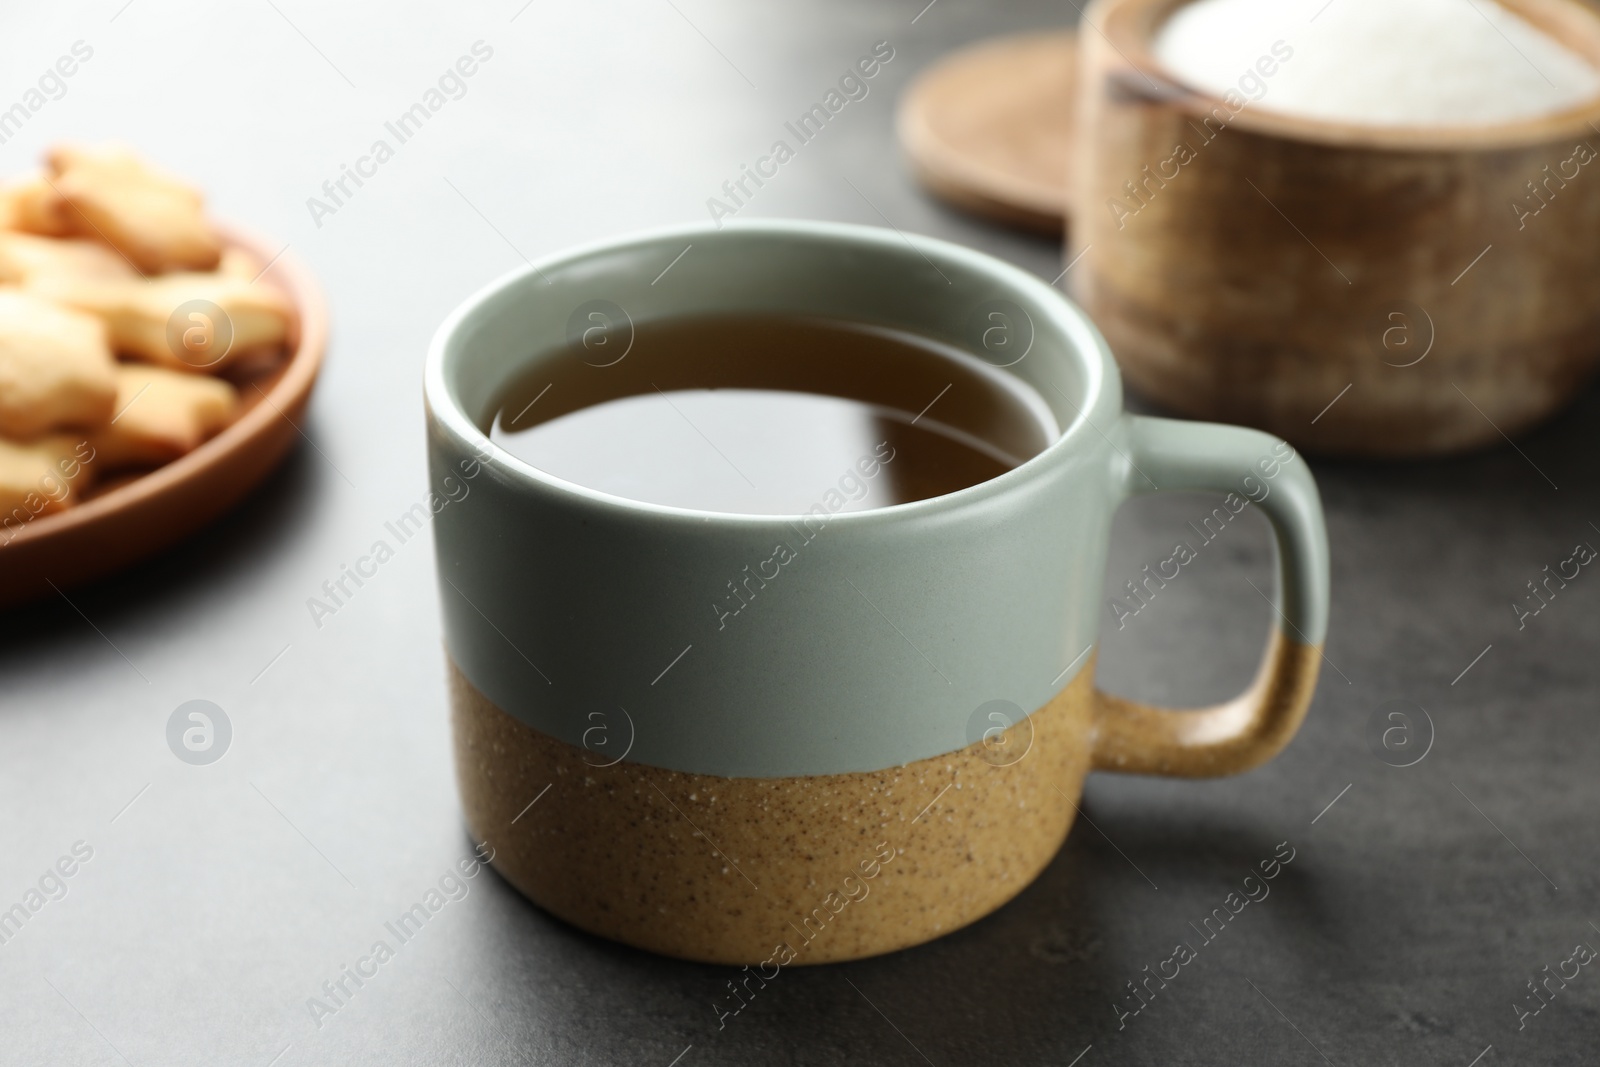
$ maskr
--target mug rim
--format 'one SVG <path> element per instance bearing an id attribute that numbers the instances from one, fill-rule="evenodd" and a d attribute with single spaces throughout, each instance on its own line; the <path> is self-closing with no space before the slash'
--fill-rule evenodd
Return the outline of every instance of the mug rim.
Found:
<path id="1" fill-rule="evenodd" d="M 1004 473 L 958 490 L 918 500 L 832 514 L 830 523 L 858 526 L 973 505 L 1019 488 L 1049 468 L 1068 461 L 1080 438 L 1095 427 L 1091 416 L 1107 406 L 1121 412 L 1120 376 L 1107 344 L 1082 309 L 1065 294 L 1031 274 L 992 255 L 942 239 L 873 226 L 822 221 L 760 218 L 722 222 L 699 222 L 656 227 L 592 241 L 526 262 L 480 287 L 453 308 L 432 335 L 425 361 L 423 391 L 428 420 L 449 434 L 457 446 L 526 485 L 623 516 L 661 520 L 783 526 L 804 518 L 804 514 L 725 512 L 640 501 L 569 481 L 528 463 L 493 440 L 466 414 L 448 383 L 445 372 L 451 344 L 466 323 L 506 291 L 576 260 L 670 239 L 706 240 L 726 231 L 769 237 L 827 238 L 869 248 L 888 249 L 907 245 L 931 261 L 936 257 L 988 278 L 1003 288 L 1027 293 L 1067 342 L 1066 358 L 1076 359 L 1084 373 L 1085 393 L 1075 405 L 1076 414 L 1042 450 Z"/>

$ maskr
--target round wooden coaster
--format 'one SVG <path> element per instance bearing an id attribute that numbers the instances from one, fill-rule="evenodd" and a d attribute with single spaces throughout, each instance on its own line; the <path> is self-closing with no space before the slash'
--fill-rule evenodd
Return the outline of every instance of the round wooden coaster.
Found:
<path id="1" fill-rule="evenodd" d="M 1066 212 L 1065 187 L 1071 135 L 1076 65 L 1076 32 L 1066 31 L 1015 36 L 986 41 L 953 54 L 922 73 L 902 98 L 898 119 L 898 135 L 922 182 L 935 194 L 961 208 L 1006 223 L 1050 233 L 1061 233 Z"/>

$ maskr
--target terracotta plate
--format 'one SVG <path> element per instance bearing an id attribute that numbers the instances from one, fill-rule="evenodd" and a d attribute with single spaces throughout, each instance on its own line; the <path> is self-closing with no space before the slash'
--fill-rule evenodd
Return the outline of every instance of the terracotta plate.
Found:
<path id="1" fill-rule="evenodd" d="M 22 602 L 78 585 L 125 567 L 179 541 L 225 512 L 256 486 L 278 465 L 300 435 L 298 426 L 321 365 L 328 329 L 325 305 L 313 277 L 292 256 L 283 255 L 272 262 L 261 278 L 288 293 L 297 313 L 290 335 L 287 356 L 252 377 L 232 379 L 241 391 L 240 412 L 232 424 L 191 453 L 143 475 L 111 484 L 74 507 L 0 530 L 0 607 Z M 223 229 L 226 242 L 255 254 L 262 262 L 270 262 L 280 246 L 230 226 Z"/>
<path id="2" fill-rule="evenodd" d="M 1060 233 L 1063 227 L 1076 67 L 1076 32 L 1068 31 L 999 38 L 958 51 L 922 73 L 902 98 L 898 120 L 899 137 L 922 182 L 937 195 L 959 207 L 999 221 L 1049 233 Z"/>

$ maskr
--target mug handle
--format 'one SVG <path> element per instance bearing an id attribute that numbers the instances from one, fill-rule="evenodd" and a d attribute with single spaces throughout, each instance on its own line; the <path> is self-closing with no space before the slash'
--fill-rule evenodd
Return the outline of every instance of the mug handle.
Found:
<path id="1" fill-rule="evenodd" d="M 1128 493 L 1177 490 L 1221 490 L 1260 507 L 1270 521 L 1277 548 L 1276 622 L 1255 680 L 1242 694 L 1224 703 L 1194 710 L 1163 709 L 1094 690 L 1092 769 L 1183 777 L 1214 777 L 1242 772 L 1266 762 L 1289 743 L 1303 720 L 1311 702 L 1320 667 L 1329 601 L 1329 553 L 1319 493 L 1305 460 L 1278 437 L 1239 427 L 1136 416 L 1125 416 Z"/>

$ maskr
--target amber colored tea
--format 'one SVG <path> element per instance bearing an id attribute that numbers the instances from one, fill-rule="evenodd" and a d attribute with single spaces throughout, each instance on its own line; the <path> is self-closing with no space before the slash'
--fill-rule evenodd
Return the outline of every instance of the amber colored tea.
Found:
<path id="1" fill-rule="evenodd" d="M 725 513 L 799 515 L 828 497 L 828 511 L 871 509 L 951 493 L 998 476 L 1042 451 L 1058 433 L 1051 412 L 1027 385 L 966 353 L 916 335 L 849 322 L 791 316 L 685 317 L 636 325 L 585 346 L 582 339 L 536 361 L 504 389 L 490 413 L 490 438 L 531 465 L 566 481 L 635 501 Z"/>

